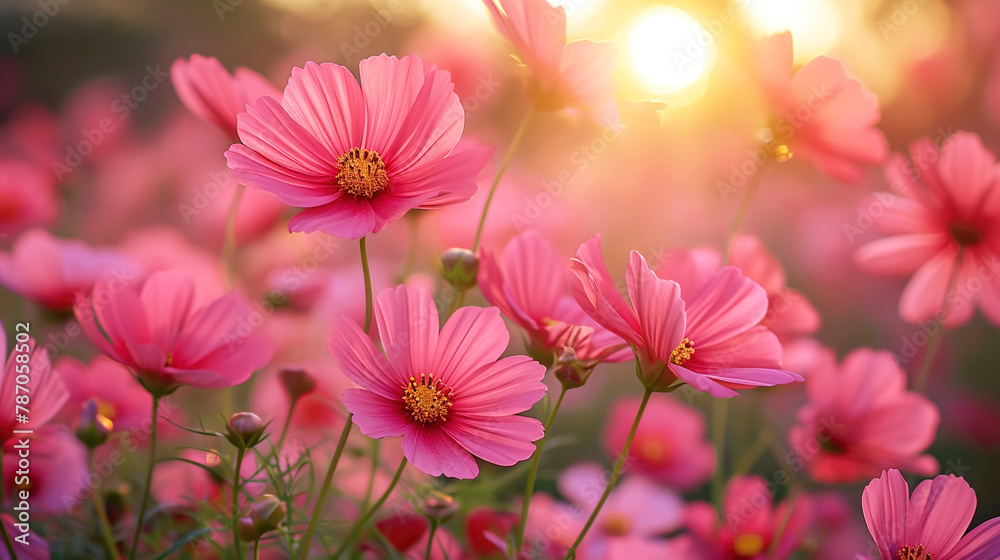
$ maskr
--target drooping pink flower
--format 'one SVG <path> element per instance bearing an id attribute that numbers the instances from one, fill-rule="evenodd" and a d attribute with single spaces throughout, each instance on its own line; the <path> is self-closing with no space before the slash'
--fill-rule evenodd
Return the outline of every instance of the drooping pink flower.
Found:
<path id="1" fill-rule="evenodd" d="M 179 58 L 171 65 L 171 78 L 178 96 L 187 109 L 203 120 L 216 126 L 231 138 L 237 138 L 237 115 L 245 110 L 246 106 L 260 97 L 267 96 L 280 99 L 282 94 L 265 78 L 256 72 L 244 67 L 238 67 L 231 75 L 217 58 L 194 54 L 187 60 Z"/>
<path id="2" fill-rule="evenodd" d="M 331 350 L 347 377 L 362 387 L 345 391 L 343 400 L 363 434 L 373 438 L 402 437 L 404 455 L 419 470 L 435 476 L 443 474 L 455 478 L 475 478 L 480 470 L 473 456 L 505 467 L 530 457 L 536 447 L 531 443 L 544 435 L 540 421 L 519 415 L 544 396 L 544 367 L 525 356 L 500 357 L 508 345 L 509 335 L 497 308 L 460 308 L 439 331 L 437 307 L 426 290 L 401 285 L 381 292 L 375 303 L 375 318 L 384 355 L 354 321 L 344 317 L 337 320 L 330 341 Z"/>
<path id="3" fill-rule="evenodd" d="M 589 331 L 584 344 L 571 344 L 578 360 L 584 361 L 599 360 L 609 362 L 620 362 L 630 358 L 631 354 L 622 339 L 598 324 L 583 311 L 571 295 L 567 282 L 568 260 L 541 234 L 533 230 L 528 230 L 509 241 L 500 261 L 488 249 L 482 252 L 477 284 L 489 303 L 499 308 L 503 314 L 526 331 L 532 355 L 552 357 L 553 352 L 558 354 L 569 342 L 573 326 L 586 327 Z"/>
<path id="4" fill-rule="evenodd" d="M 1000 167 L 977 135 L 961 131 L 952 136 L 938 149 L 930 139 L 920 139 L 911 146 L 912 163 L 900 154 L 894 154 L 885 165 L 885 174 L 893 193 L 878 194 L 885 213 L 874 221 L 874 226 L 890 235 L 861 247 L 855 255 L 857 263 L 871 272 L 899 275 L 913 274 L 902 295 L 899 308 L 901 317 L 912 324 L 935 318 L 949 328 L 968 322 L 977 305 L 989 320 L 1000 326 L 1000 263 L 996 260 L 1000 245 Z"/>
<path id="5" fill-rule="evenodd" d="M 566 14 L 563 7 L 553 7 L 545 0 L 483 0 L 497 29 L 514 50 L 516 55 L 531 73 L 529 92 L 535 104 L 542 110 L 555 111 L 565 108 L 579 109 L 598 121 L 610 125 L 617 125 L 618 110 L 614 100 L 615 88 L 613 77 L 617 49 L 613 43 L 582 40 L 566 43 Z"/>
<path id="6" fill-rule="evenodd" d="M 727 485 L 722 506 L 721 521 L 714 506 L 705 502 L 697 502 L 689 504 L 685 513 L 685 524 L 698 543 L 698 554 L 692 557 L 707 560 L 785 560 L 800 546 L 814 514 L 814 507 L 809 496 L 801 495 L 783 501 L 775 507 L 773 493 L 764 479 L 758 476 L 734 476 Z"/>
<path id="7" fill-rule="evenodd" d="M 931 455 L 921 455 L 933 442 L 940 418 L 937 407 L 923 395 L 905 389 L 906 376 L 890 352 L 859 349 L 850 353 L 839 367 L 831 362 L 814 370 L 807 381 L 809 403 L 798 412 L 798 424 L 790 428 L 789 437 L 793 450 L 808 467 L 812 478 L 822 482 L 853 482 L 869 478 L 886 468 L 895 467 L 926 475 L 937 473 L 939 463 Z"/>
<path id="8" fill-rule="evenodd" d="M 133 269 L 137 266 L 114 250 L 93 248 L 78 240 L 56 238 L 44 229 L 33 229 L 26 232 L 17 239 L 10 253 L 0 253 L 0 283 L 24 298 L 38 302 L 47 307 L 57 309 L 69 308 L 73 305 L 75 292 L 89 292 L 98 277 L 117 269 Z"/>
<path id="9" fill-rule="evenodd" d="M 635 347 L 641 360 L 643 384 L 657 390 L 665 389 L 678 380 L 718 397 L 732 397 L 737 395 L 736 389 L 778 385 L 802 380 L 801 376 L 780 369 L 781 346 L 774 334 L 759 324 L 766 314 L 768 302 L 766 292 L 734 267 L 726 267 L 711 275 L 701 286 L 682 296 L 682 289 L 678 282 L 658 278 L 638 251 L 631 252 L 626 277 L 632 308 L 619 292 L 607 269 L 600 251 L 600 235 L 582 244 L 571 266 L 576 281 L 571 280 L 571 290 L 578 303 L 597 322 Z"/>
<path id="10" fill-rule="evenodd" d="M 653 395 L 648 403 L 629 452 L 629 472 L 635 472 L 678 490 L 693 490 L 708 479 L 714 471 L 716 464 L 715 448 L 705 439 L 705 422 L 701 414 L 695 409 L 685 406 L 666 396 Z M 604 446 L 609 455 L 617 457 L 624 446 L 640 403 L 640 398 L 628 397 L 619 400 L 612 406 L 604 433 Z"/>
<path id="11" fill-rule="evenodd" d="M 74 309 L 78 320 L 93 345 L 108 357 L 129 367 L 149 392 L 162 396 L 183 385 L 205 388 L 230 387 L 244 382 L 253 372 L 266 364 L 272 353 L 270 344 L 260 331 L 258 312 L 237 293 L 228 294 L 206 304 L 198 299 L 194 282 L 181 270 L 155 272 L 141 282 L 124 283 L 113 277 L 99 279 L 89 299 L 79 293 Z"/>
<path id="12" fill-rule="evenodd" d="M 875 126 L 881 116 L 877 97 L 859 80 L 849 74 L 840 61 L 824 56 L 816 57 L 797 71 L 793 71 L 792 35 L 787 32 L 762 38 L 752 49 L 757 79 L 770 106 L 771 118 L 769 125 L 775 147 L 785 145 L 796 158 L 801 157 L 826 175 L 843 182 L 858 183 L 864 178 L 863 166 L 883 162 L 888 152 L 888 144 L 883 134 Z"/>
<path id="13" fill-rule="evenodd" d="M 239 143 L 225 153 L 235 177 L 244 184 L 274 194 L 289 205 L 306 208 L 290 220 L 290 232 L 324 231 L 335 236 L 356 239 L 381 230 L 413 208 L 435 208 L 468 200 L 477 191 L 476 176 L 491 156 L 492 150 L 459 141 L 464 127 L 465 113 L 448 74 L 412 55 L 400 59 L 383 55 L 363 60 L 360 64 L 360 84 L 345 66 L 308 62 L 304 68 L 294 68 L 281 102 L 272 97 L 262 97 L 248 106 L 238 119 Z"/>
<path id="14" fill-rule="evenodd" d="M 88 483 L 87 450 L 68 429 L 62 426 L 51 425 L 42 427 L 30 435 L 20 435 L 4 443 L 3 458 L 4 486 L 8 507 L 19 502 L 21 490 L 27 490 L 31 512 L 50 514 L 68 513 L 85 500 Z M 27 449 L 30 466 L 26 477 L 19 463 L 23 449 Z M 27 446 L 20 445 L 27 440 Z"/>
<path id="15" fill-rule="evenodd" d="M 0 238 L 16 234 L 35 226 L 48 226 L 56 221 L 60 213 L 59 201 L 56 195 L 56 188 L 49 171 L 36 168 L 15 160 L 7 159 L 0 159 Z"/>
<path id="16" fill-rule="evenodd" d="M 1000 517 L 988 520 L 966 534 L 967 529 L 974 515 L 977 502 L 976 493 L 962 477 L 940 475 L 930 480 L 923 480 L 910 496 L 908 483 L 897 469 L 891 469 L 867 485 L 863 493 L 862 505 L 866 522 L 877 547 L 881 560 L 988 560 L 1000 557 Z M 859 560 L 868 558 L 859 554 Z"/>
<path id="17" fill-rule="evenodd" d="M 576 556 L 582 560 L 628 560 L 647 557 L 645 553 L 654 551 L 665 545 L 665 540 L 658 538 L 681 527 L 684 520 L 684 502 L 676 493 L 640 476 L 629 476 L 614 490 L 599 513 L 592 528 L 582 542 Z M 577 506 L 578 515 L 569 523 L 578 530 L 571 535 L 574 539 L 597 503 L 607 483 L 608 472 L 597 463 L 586 463 L 570 467 L 559 476 L 559 491 Z"/>
<path id="18" fill-rule="evenodd" d="M 36 351 L 35 340 L 30 336 L 26 342 L 18 342 L 16 335 L 14 345 L 11 349 L 11 354 L 7 356 L 7 343 L 6 332 L 0 322 L 0 359 L 7 360 L 0 371 L 0 399 L 11 404 L 0 409 L 0 443 L 12 438 L 14 430 L 28 428 L 33 429 L 44 425 L 56 416 L 68 397 L 66 389 L 59 375 L 52 370 L 48 354 L 43 351 Z M 17 377 L 27 372 L 29 379 L 25 387 L 30 397 L 29 413 L 22 413 L 29 422 L 18 422 L 18 411 L 15 406 L 16 396 L 25 392 L 17 390 Z M 22 328 L 16 327 L 15 333 L 22 332 L 32 334 Z"/>
<path id="19" fill-rule="evenodd" d="M 111 421 L 116 432 L 126 432 L 139 428 L 142 424 L 150 419 L 152 403 L 150 396 L 141 387 L 134 383 L 134 379 L 125 366 L 103 355 L 99 355 L 86 364 L 73 357 L 66 356 L 58 359 L 54 365 L 55 370 L 64 382 L 69 396 L 60 416 L 70 425 L 79 418 L 82 405 L 93 400 L 97 406 L 97 412 Z"/>

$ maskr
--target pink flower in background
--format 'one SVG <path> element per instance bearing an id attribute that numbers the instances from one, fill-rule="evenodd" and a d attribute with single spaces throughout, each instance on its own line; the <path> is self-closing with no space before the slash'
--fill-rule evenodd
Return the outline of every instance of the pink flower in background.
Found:
<path id="1" fill-rule="evenodd" d="M 906 375 L 889 352 L 860 348 L 850 353 L 839 367 L 833 362 L 816 368 L 807 381 L 809 403 L 798 412 L 799 423 L 790 429 L 789 438 L 794 453 L 808 465 L 811 476 L 818 481 L 832 483 L 854 482 L 869 478 L 886 468 L 895 467 L 925 475 L 938 472 L 938 462 L 930 455 L 921 455 L 934 440 L 940 418 L 937 407 L 923 395 L 905 389 Z"/>
<path id="2" fill-rule="evenodd" d="M 8 235 L 14 235 L 34 226 L 48 226 L 56 222 L 61 212 L 55 186 L 50 170 L 36 168 L 15 160 L 7 159 L 0 159 L 0 239 Z"/>
<path id="3" fill-rule="evenodd" d="M 29 436 L 20 435 L 5 442 L 3 452 L 3 481 L 8 510 L 18 499 L 18 490 L 29 490 L 31 512 L 54 514 L 70 512 L 77 506 L 89 500 L 89 474 L 87 462 L 87 450 L 65 426 L 44 426 Z M 30 465 L 27 482 L 18 474 L 21 448 L 19 448 L 21 438 L 30 439 L 28 446 Z"/>
<path id="4" fill-rule="evenodd" d="M 246 106 L 260 97 L 267 96 L 280 99 L 282 94 L 269 81 L 259 74 L 245 67 L 239 67 L 231 75 L 216 58 L 193 54 L 188 61 L 179 57 L 171 66 L 171 77 L 178 96 L 187 109 L 203 120 L 216 126 L 231 138 L 237 138 L 237 115 L 245 111 Z"/>
<path id="5" fill-rule="evenodd" d="M 864 177 L 864 166 L 883 162 L 888 152 L 888 145 L 883 133 L 875 127 L 881 117 L 878 99 L 862 82 L 848 73 L 841 62 L 825 56 L 816 57 L 797 71 L 793 67 L 792 35 L 786 32 L 764 38 L 757 42 L 752 50 L 758 81 L 770 106 L 772 117 L 770 126 L 775 144 L 787 146 L 795 157 L 801 157 L 828 176 L 847 183 L 860 183 Z"/>
<path id="6" fill-rule="evenodd" d="M 479 507 L 469 513 L 466 519 L 466 539 L 471 550 L 475 555 L 489 557 L 502 554 L 510 532 L 518 526 L 520 518 L 518 514 L 494 510 L 486 507 Z"/>
<path id="7" fill-rule="evenodd" d="M 1000 247 L 1000 167 L 977 135 L 960 131 L 950 137 L 939 150 L 930 139 L 920 139 L 911 146 L 912 164 L 902 154 L 894 154 L 885 166 L 885 174 L 893 192 L 878 195 L 885 209 L 884 215 L 874 220 L 875 227 L 890 235 L 861 247 L 855 255 L 859 265 L 871 272 L 898 275 L 913 274 L 902 295 L 899 308 L 902 319 L 915 324 L 934 318 L 953 328 L 968 321 L 977 305 L 991 322 L 1000 325 L 1000 265 L 996 258 Z"/>
<path id="8" fill-rule="evenodd" d="M 617 125 L 618 111 L 614 98 L 615 86 L 613 79 L 617 49 L 613 43 L 579 40 L 566 44 L 566 14 L 563 7 L 553 7 L 545 0 L 483 0 L 498 31 L 511 46 L 520 60 L 531 72 L 529 92 L 537 106 L 543 110 L 554 111 L 569 107 L 582 110 L 600 123 Z"/>
<path id="9" fill-rule="evenodd" d="M 335 236 L 356 239 L 379 231 L 413 208 L 432 208 L 467 200 L 477 191 L 476 177 L 493 152 L 469 143 L 459 144 L 466 116 L 448 74 L 412 55 L 400 59 L 383 55 L 363 60 L 360 64 L 360 84 L 346 67 L 328 63 L 320 65 L 311 62 L 293 71 L 281 102 L 270 96 L 257 99 L 237 121 L 241 144 L 234 144 L 226 154 L 235 177 L 244 184 L 274 194 L 289 205 L 306 208 L 290 220 L 289 232 L 325 231 Z"/>
<path id="10" fill-rule="evenodd" d="M 110 358 L 128 367 L 151 393 L 162 396 L 183 385 L 205 388 L 231 387 L 246 381 L 254 371 L 267 363 L 272 353 L 271 345 L 261 331 L 250 325 L 256 310 L 240 296 L 234 293 L 225 295 L 205 305 L 199 302 L 194 282 L 181 270 L 155 272 L 143 281 L 126 282 L 114 277 L 105 277 L 97 282 L 90 299 L 79 294 L 74 308 L 76 316 L 92 344 Z"/>
<path id="11" fill-rule="evenodd" d="M 710 478 L 716 466 L 715 448 L 705 439 L 705 421 L 700 412 L 695 409 L 685 406 L 666 396 L 652 395 L 634 437 L 627 464 L 632 471 L 679 490 L 693 490 Z M 616 457 L 623 448 L 641 400 L 635 397 L 620 398 L 611 408 L 604 432 L 604 446 L 610 457 Z"/>
<path id="12" fill-rule="evenodd" d="M 490 250 L 482 250 L 478 281 L 478 286 L 489 303 L 499 308 L 504 315 L 527 332 L 530 350 L 537 356 L 557 354 L 567 345 L 571 326 L 582 326 L 590 329 L 586 345 L 572 345 L 579 360 L 625 361 L 632 356 L 621 338 L 602 327 L 587 315 L 572 297 L 567 282 L 568 260 L 541 234 L 533 230 L 529 230 L 510 240 L 499 262 Z"/>
<path id="13" fill-rule="evenodd" d="M 214 453 L 185 448 L 180 454 L 181 460 L 164 461 L 157 465 L 151 489 L 151 494 L 159 504 L 177 507 L 199 506 L 204 503 L 214 504 L 223 503 L 222 483 L 215 479 L 206 467 L 218 467 L 221 463 L 221 457 Z"/>
<path id="14" fill-rule="evenodd" d="M 49 308 L 60 309 L 72 307 L 77 291 L 89 292 L 99 276 L 117 271 L 123 275 L 135 275 L 138 266 L 114 250 L 93 248 L 78 240 L 57 238 L 44 229 L 32 229 L 20 236 L 14 244 L 10 253 L 0 253 L 0 283 L 24 298 L 39 302 Z"/>
<path id="15" fill-rule="evenodd" d="M 681 527 L 684 520 L 684 502 L 676 493 L 640 476 L 628 476 L 611 494 L 577 552 L 577 557 L 583 560 L 632 560 L 649 557 L 642 554 L 654 551 L 665 543 L 659 537 Z M 601 496 L 607 482 L 608 472 L 597 463 L 585 463 L 568 468 L 559 477 L 559 491 L 578 507 L 576 519 L 569 520 L 561 516 L 551 520 L 554 524 L 569 521 L 568 537 L 574 539 Z"/>
<path id="16" fill-rule="evenodd" d="M 531 443 L 544 435 L 539 420 L 515 415 L 528 409 L 544 395 L 544 367 L 522 355 L 499 359 L 509 343 L 509 335 L 497 308 L 463 307 L 453 314 L 439 331 L 438 311 L 427 290 L 402 286 L 380 293 L 375 303 L 375 318 L 384 355 L 354 321 L 344 317 L 337 320 L 330 341 L 331 351 L 347 377 L 363 388 L 346 390 L 343 400 L 363 434 L 373 438 L 402 437 L 404 455 L 421 471 L 435 476 L 443 474 L 455 478 L 475 478 L 480 471 L 473 456 L 507 467 L 530 457 L 536 447 Z"/>
<path id="17" fill-rule="evenodd" d="M 862 502 L 865 520 L 878 548 L 881 560 L 990 560 L 1000 557 L 1000 517 L 991 519 L 965 534 L 975 512 L 977 501 L 975 492 L 963 478 L 952 475 L 940 475 L 931 480 L 921 482 L 910 497 L 908 484 L 899 471 L 892 469 L 872 481 L 863 491 Z M 867 558 L 859 554 L 858 559 Z"/>
<path id="18" fill-rule="evenodd" d="M 7 354 L 7 333 L 0 322 L 0 359 L 7 359 L 0 372 L 0 402 L 16 403 L 16 395 L 24 393 L 16 388 L 18 375 L 29 372 L 29 382 L 25 387 L 30 397 L 30 421 L 32 427 L 40 427 L 56 416 L 68 397 L 66 389 L 59 375 L 52 370 L 47 352 L 36 349 L 35 339 L 29 337 L 27 342 L 17 342 L 15 334 L 15 342 L 10 355 Z M 15 406 L 11 406 L 0 408 L 0 442 L 6 441 L 14 435 L 12 431 L 24 427 L 17 420 Z M 29 356 L 26 361 L 18 356 Z M 14 332 L 24 332 L 24 329 L 18 329 Z"/>
<path id="19" fill-rule="evenodd" d="M 699 553 L 692 557 L 707 560 L 786 560 L 801 545 L 806 531 L 812 522 L 814 507 L 809 496 L 799 496 L 783 501 L 775 507 L 773 503 L 774 498 L 768 483 L 761 476 L 734 476 L 727 484 L 722 506 L 721 519 L 714 506 L 703 501 L 689 504 L 685 516 L 686 526 L 698 542 Z"/>
<path id="20" fill-rule="evenodd" d="M 20 547 L 17 551 L 17 556 L 19 560 L 49 560 L 50 556 L 50 551 L 48 543 L 41 538 L 35 531 L 29 531 L 27 534 L 28 545 Z M 0 521 L 4 524 L 8 535 L 17 536 L 19 532 L 14 525 L 17 521 L 5 511 L 0 514 Z M 9 560 L 9 555 L 6 549 L 4 548 L 0 550 L 0 559 Z"/>
<path id="21" fill-rule="evenodd" d="M 149 420 L 151 414 L 152 402 L 150 395 L 134 382 L 134 378 L 125 366 L 100 354 L 86 364 L 73 357 L 65 356 L 56 361 L 54 368 L 66 386 L 68 397 L 61 416 L 70 425 L 79 418 L 81 409 L 87 401 L 94 401 L 97 406 L 97 412 L 112 421 L 115 432 L 125 432 L 140 428 L 143 423 Z"/>
<path id="22" fill-rule="evenodd" d="M 612 280 L 600 252 L 600 235 L 581 245 L 571 267 L 576 281 L 571 280 L 571 290 L 578 303 L 593 319 L 637 348 L 643 363 L 643 383 L 658 390 L 665 389 L 678 379 L 714 396 L 728 398 L 738 394 L 734 389 L 779 385 L 803 380 L 800 376 L 780 369 L 781 346 L 774 334 L 759 324 L 767 312 L 767 294 L 761 287 L 745 277 L 734 267 L 727 267 L 712 275 L 701 286 L 683 297 L 678 282 L 658 278 L 637 251 L 631 253 L 625 278 L 632 304 L 631 309 Z"/>

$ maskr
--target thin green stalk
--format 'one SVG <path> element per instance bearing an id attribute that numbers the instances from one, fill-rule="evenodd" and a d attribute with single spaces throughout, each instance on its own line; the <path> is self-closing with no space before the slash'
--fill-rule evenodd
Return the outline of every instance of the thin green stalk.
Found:
<path id="1" fill-rule="evenodd" d="M 430 525 L 429 534 L 424 556 L 425 560 L 430 560 L 433 546 L 433 540 L 437 529 L 439 524 L 437 520 L 431 520 Z"/>
<path id="2" fill-rule="evenodd" d="M 385 502 L 398 483 L 407 464 L 407 460 L 404 456 L 389 485 L 380 497 L 371 508 L 364 512 L 354 525 L 349 535 L 332 555 L 333 560 L 338 558 L 358 536 L 371 518 L 381 507 Z"/>
<path id="3" fill-rule="evenodd" d="M 241 485 L 241 470 L 242 464 L 245 454 L 245 447 L 240 447 L 237 452 L 237 459 L 235 463 L 233 478 L 232 500 L 231 513 L 232 517 L 233 542 L 236 554 L 235 558 L 244 558 L 241 553 L 240 538 L 238 530 L 239 508 L 239 500 Z"/>
<path id="4" fill-rule="evenodd" d="M 333 476 L 345 447 L 350 432 L 353 425 L 352 421 L 353 415 L 349 413 L 347 417 L 334 454 L 332 458 L 315 504 L 314 511 L 307 529 L 300 541 L 296 557 L 299 560 L 305 560 L 308 556 L 312 541 L 316 531 L 331 484 Z"/>
<path id="5" fill-rule="evenodd" d="M 711 496 L 713 503 L 721 509 L 722 498 L 725 484 L 725 471 L 726 447 L 725 436 L 728 399 L 717 398 L 712 400 L 712 438 L 716 451 L 716 466 L 711 483 Z"/>
<path id="6" fill-rule="evenodd" d="M 373 313 L 373 298 L 371 278 L 367 250 L 367 237 L 362 237 L 359 242 L 365 286 L 366 308 L 365 315 L 364 330 L 366 334 L 370 331 Z"/>
<path id="7" fill-rule="evenodd" d="M 511 554 L 516 557 L 523 545 L 530 505 L 540 465 L 541 457 L 544 451 L 545 444 L 549 438 L 549 431 L 566 393 L 568 389 L 563 385 L 558 397 L 551 410 L 544 426 L 544 434 L 542 438 L 536 445 L 522 503 L 520 520 L 515 537 L 515 547 Z"/>
<path id="8" fill-rule="evenodd" d="M 510 144 L 498 167 L 497 172 L 489 190 L 478 225 L 471 252 L 476 253 L 479 248 L 487 216 L 498 185 L 500 181 L 507 169 L 524 136 L 529 124 L 535 113 L 536 109 L 533 105 L 522 121 L 514 135 Z"/>
<path id="9" fill-rule="evenodd" d="M 289 410 L 285 420 L 285 423 L 280 434 L 277 445 L 278 463 L 280 469 L 280 451 L 283 447 L 293 416 L 294 411 L 299 399 L 295 398 L 291 402 L 289 406 Z"/>
<path id="10" fill-rule="evenodd" d="M 158 420 L 157 415 L 161 397 L 153 394 L 152 421 L 151 436 L 149 454 L 149 464 L 148 464 L 142 500 L 129 557 L 131 560 L 135 560 L 138 545 L 145 521 L 145 516 L 149 500 L 156 456 L 157 430 Z"/>
<path id="11" fill-rule="evenodd" d="M 100 526 L 102 538 L 108 551 L 109 555 L 112 560 L 120 560 L 120 555 L 116 545 L 110 523 L 104 505 L 103 497 L 98 486 L 91 489 L 91 495 L 93 504 Z M 93 466 L 93 449 L 88 449 L 88 467 Z"/>
<path id="12" fill-rule="evenodd" d="M 254 554 L 253 559 L 255 560 L 259 560 L 260 558 L 260 537 L 259 537 L 255 540 L 254 545 Z"/>
<path id="13" fill-rule="evenodd" d="M 0 532 L 9 555 L 12 560 L 17 560 L 17 556 L 6 528 L 6 524 L 0 520 Z M 5 484 L 0 483 L 0 504 L 6 503 L 5 496 Z M 2 465 L 3 446 L 0 444 L 0 465 Z"/>
<path id="14" fill-rule="evenodd" d="M 622 451 L 614 468 L 605 490 L 579 535 L 564 557 L 564 560 L 575 558 L 575 553 L 593 524 L 604 504 L 607 500 L 621 475 L 631 446 L 645 409 L 653 391 L 647 388 L 644 393 L 642 400 Z"/>
<path id="15" fill-rule="evenodd" d="M 227 290 L 232 290 L 234 284 L 235 270 L 236 223 L 237 221 L 238 211 L 245 188 L 242 184 L 237 184 L 227 217 L 222 257 Z"/>

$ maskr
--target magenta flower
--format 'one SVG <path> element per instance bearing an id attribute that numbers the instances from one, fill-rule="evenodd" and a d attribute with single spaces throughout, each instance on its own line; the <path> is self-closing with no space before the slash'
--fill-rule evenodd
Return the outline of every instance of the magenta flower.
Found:
<path id="1" fill-rule="evenodd" d="M 61 210 L 55 184 L 50 173 L 16 160 L 0 158 L 0 238 L 16 234 L 35 226 L 47 226 L 53 224 L 58 220 Z"/>
<path id="2" fill-rule="evenodd" d="M 448 74 L 412 55 L 399 58 L 380 55 L 360 62 L 360 85 L 348 69 L 338 65 L 309 63 L 293 70 L 282 100 L 264 96 L 254 102 L 239 117 L 237 126 L 241 142 L 225 153 L 234 176 L 245 185 L 275 194 L 286 204 L 306 208 L 290 220 L 289 232 L 323 231 L 339 237 L 356 239 L 381 230 L 411 209 L 440 207 L 466 201 L 477 191 L 476 176 L 491 156 L 493 150 L 467 143 L 458 144 L 464 128 L 465 113 Z"/>
<path id="3" fill-rule="evenodd" d="M 938 473 L 939 464 L 931 455 L 922 454 L 933 443 L 940 419 L 937 407 L 923 395 L 906 389 L 906 375 L 889 352 L 859 349 L 850 353 L 839 368 L 833 362 L 815 368 L 806 383 L 810 402 L 798 412 L 799 423 L 790 429 L 789 436 L 793 451 L 807 464 L 812 478 L 829 483 L 848 483 L 870 478 L 885 468 L 895 467 L 925 475 Z"/>
<path id="4" fill-rule="evenodd" d="M 67 513 L 77 505 L 86 501 L 89 497 L 87 450 L 66 426 L 49 425 L 41 428 L 30 435 L 19 435 L 3 444 L 3 482 L 8 508 L 17 503 L 18 490 L 30 490 L 30 510 L 45 514 Z M 30 459 L 30 480 L 26 483 L 18 473 L 22 438 L 30 439 L 28 446 Z"/>
<path id="5" fill-rule="evenodd" d="M 531 72 L 529 92 L 537 106 L 543 110 L 554 111 L 566 108 L 580 109 L 599 122 L 617 124 L 618 110 L 614 100 L 615 88 L 613 77 L 617 51 L 614 43 L 579 40 L 566 44 L 566 15 L 563 7 L 553 7 L 545 0 L 483 0 L 498 31 L 511 46 L 520 60 Z"/>
<path id="6" fill-rule="evenodd" d="M 475 478 L 480 471 L 473 456 L 504 467 L 529 458 L 536 447 L 531 443 L 544 435 L 539 420 L 515 415 L 528 409 L 544 396 L 544 367 L 523 355 L 499 359 L 509 343 L 509 335 L 497 308 L 460 308 L 439 331 L 438 312 L 427 290 L 405 286 L 383 291 L 375 301 L 375 316 L 384 355 L 354 321 L 342 316 L 336 323 L 330 342 L 331 351 L 347 377 L 362 387 L 345 391 L 343 400 L 363 434 L 373 438 L 402 437 L 403 453 L 419 470 L 435 476 L 443 474 L 455 478 Z"/>
<path id="7" fill-rule="evenodd" d="M 631 354 L 622 339 L 598 324 L 583 311 L 570 293 L 567 282 L 568 260 L 541 234 L 533 230 L 528 230 L 511 240 L 506 247 L 500 261 L 489 251 L 482 251 L 478 280 L 478 286 L 487 300 L 527 333 L 529 346 L 533 354 L 539 356 L 556 354 L 569 345 L 581 361 L 621 362 L 630 358 Z M 574 326 L 585 327 L 588 332 L 582 344 L 573 339 Z"/>
<path id="8" fill-rule="evenodd" d="M 104 278 L 96 282 L 91 298 L 78 294 L 74 308 L 76 316 L 92 344 L 108 357 L 128 367 L 151 394 L 163 396 L 183 385 L 205 388 L 231 387 L 246 381 L 254 371 L 266 365 L 272 354 L 270 342 L 255 325 L 257 313 L 241 296 L 234 293 L 223 296 L 205 305 L 199 305 L 194 282 L 178 269 L 153 273 L 142 282 L 127 284 L 114 277 Z"/>
<path id="9" fill-rule="evenodd" d="M 863 492 L 862 503 L 865 520 L 878 548 L 881 560 L 992 560 L 1000 557 L 1000 517 L 991 519 L 965 534 L 975 512 L 977 500 L 975 492 L 962 477 L 940 475 L 931 480 L 921 482 L 910 497 L 908 484 L 898 470 L 892 469 L 870 482 Z M 864 556 L 859 554 L 858 559 L 869 560 Z"/>
<path id="10" fill-rule="evenodd" d="M 626 275 L 626 281 L 632 307 L 625 301 L 611 278 L 600 252 L 600 235 L 582 245 L 570 267 L 576 278 L 571 283 L 571 290 L 578 303 L 597 322 L 635 347 L 641 361 L 644 386 L 662 391 L 678 380 L 718 397 L 732 397 L 738 394 L 734 389 L 779 385 L 802 380 L 801 376 L 780 369 L 781 346 L 774 334 L 759 324 L 767 312 L 768 301 L 766 292 L 734 267 L 726 267 L 712 275 L 683 299 L 678 282 L 658 278 L 637 251 L 631 253 Z"/>
<path id="11" fill-rule="evenodd" d="M 60 416 L 71 422 L 79 418 L 81 409 L 87 401 L 94 401 L 97 406 L 97 412 L 112 422 L 115 431 L 122 432 L 140 429 L 142 423 L 150 418 L 152 405 L 152 401 L 148 393 L 134 383 L 128 368 L 105 356 L 99 355 L 86 364 L 71 356 L 60 357 L 54 364 L 54 368 L 65 384 L 69 397 Z"/>
<path id="12" fill-rule="evenodd" d="M 29 374 L 29 381 L 26 387 L 30 396 L 30 428 L 36 428 L 50 421 L 58 414 L 69 396 L 61 377 L 52 370 L 48 353 L 43 349 L 37 349 L 35 340 L 29 336 L 26 342 L 18 342 L 15 335 L 15 343 L 8 358 L 6 332 L 0 322 L 0 360 L 7 360 L 0 365 L 0 399 L 11 404 L 0 409 L 0 444 L 14 436 L 13 431 L 24 427 L 17 421 L 16 396 L 24 393 L 16 388 L 17 376 L 27 370 Z M 24 332 L 22 328 L 16 332 Z"/>
<path id="13" fill-rule="evenodd" d="M 894 154 L 885 166 L 885 173 L 893 192 L 878 195 L 886 212 L 873 223 L 890 236 L 861 247 L 854 256 L 861 266 L 872 272 L 897 275 L 914 274 L 902 294 L 899 306 L 900 315 L 904 320 L 916 324 L 935 317 L 950 328 L 968 322 L 977 304 L 992 323 L 1000 325 L 1000 263 L 996 260 L 1000 247 L 1000 169 L 994 156 L 974 133 L 959 132 L 949 138 L 939 151 L 930 139 L 919 140 L 911 146 L 912 164 L 901 154 Z"/>
<path id="14" fill-rule="evenodd" d="M 281 94 L 269 81 L 256 72 L 244 67 L 237 68 L 231 75 L 216 58 L 193 54 L 189 60 L 178 59 L 171 65 L 171 78 L 178 96 L 187 109 L 203 120 L 214 125 L 231 138 L 237 138 L 237 115 L 245 111 L 246 105 L 263 96 L 269 96 L 280 100 Z"/>

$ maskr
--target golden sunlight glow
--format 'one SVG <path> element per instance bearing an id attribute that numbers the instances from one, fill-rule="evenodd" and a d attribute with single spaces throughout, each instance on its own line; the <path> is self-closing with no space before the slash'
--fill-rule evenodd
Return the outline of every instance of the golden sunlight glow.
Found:
<path id="1" fill-rule="evenodd" d="M 834 3 L 830 0 L 737 0 L 736 5 L 745 11 L 750 27 L 762 34 L 770 34 L 788 31 L 792 33 L 794 44 L 794 58 L 796 63 L 803 63 L 819 55 L 828 53 L 836 43 L 840 24 L 840 15 Z"/>
<path id="2" fill-rule="evenodd" d="M 703 82 L 715 62 L 716 48 L 714 39 L 709 32 L 690 16 L 677 8 L 659 8 L 642 14 L 632 28 L 629 39 L 629 48 L 633 71 L 640 84 L 648 91 L 655 94 L 668 94 L 680 91 Z"/>

